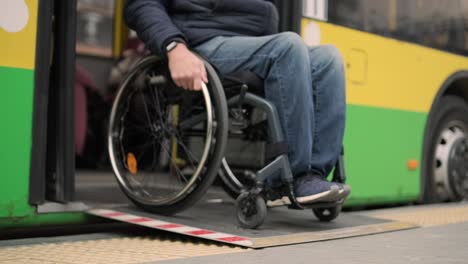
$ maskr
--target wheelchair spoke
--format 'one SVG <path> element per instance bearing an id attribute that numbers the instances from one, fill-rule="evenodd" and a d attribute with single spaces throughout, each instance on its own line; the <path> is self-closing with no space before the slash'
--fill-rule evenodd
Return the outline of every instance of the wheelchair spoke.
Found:
<path id="1" fill-rule="evenodd" d="M 193 154 L 189 149 L 184 143 L 182 138 L 178 132 L 177 130 L 175 133 L 176 134 L 176 138 L 180 139 L 177 141 L 179 146 L 181 146 L 185 152 L 191 159 L 192 165 L 194 160 L 197 163 L 199 163 L 199 161 Z M 195 168 L 195 165 L 194 166 Z"/>
<path id="2" fill-rule="evenodd" d="M 150 113 L 149 115 L 149 111 L 146 101 L 146 99 L 145 99 L 143 94 L 140 95 L 143 97 L 143 105 L 144 107 L 147 120 L 150 125 L 154 123 L 151 118 Z"/>
<path id="3" fill-rule="evenodd" d="M 176 161 L 172 158 L 171 159 L 172 164 L 173 162 L 173 167 L 170 168 L 175 168 L 178 173 L 178 178 L 182 180 L 182 177 L 184 181 L 187 182 L 187 180 L 183 174 L 178 167 L 178 165 Z M 170 152 L 167 148 L 163 146 L 164 147 L 162 147 L 165 152 L 170 156 L 171 156 Z"/>

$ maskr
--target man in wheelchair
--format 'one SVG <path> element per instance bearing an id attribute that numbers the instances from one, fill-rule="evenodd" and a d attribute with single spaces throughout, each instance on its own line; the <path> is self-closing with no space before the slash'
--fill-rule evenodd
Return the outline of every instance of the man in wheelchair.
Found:
<path id="1" fill-rule="evenodd" d="M 222 75 L 242 71 L 249 71 L 254 73 L 264 81 L 264 95 L 278 110 L 279 118 L 288 148 L 288 155 L 294 177 L 294 191 L 298 201 L 302 204 L 325 202 L 332 202 L 345 199 L 350 191 L 349 187 L 342 183 L 327 181 L 327 177 L 333 169 L 341 153 L 345 122 L 345 85 L 343 60 L 337 49 L 331 45 L 308 47 L 297 34 L 289 32 L 278 33 L 278 14 L 274 4 L 267 0 L 128 0 L 125 9 L 125 19 L 130 28 L 134 29 L 152 52 L 167 58 L 172 79 L 176 84 L 184 89 L 198 91 L 208 79 L 204 64 L 198 55 L 204 58 L 217 68 Z M 279 184 L 279 179 L 267 179 L 268 186 L 272 188 Z"/>

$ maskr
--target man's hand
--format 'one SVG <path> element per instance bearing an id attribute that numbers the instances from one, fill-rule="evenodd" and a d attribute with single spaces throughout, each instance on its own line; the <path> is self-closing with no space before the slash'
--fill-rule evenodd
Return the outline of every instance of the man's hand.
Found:
<path id="1" fill-rule="evenodd" d="M 169 67 L 170 72 L 173 80 L 177 85 L 185 89 L 198 91 L 202 89 L 202 82 L 208 83 L 208 80 L 206 70 L 203 61 L 196 56 L 191 52 L 190 52 L 184 44 L 178 44 L 175 48 L 168 53 Z"/>

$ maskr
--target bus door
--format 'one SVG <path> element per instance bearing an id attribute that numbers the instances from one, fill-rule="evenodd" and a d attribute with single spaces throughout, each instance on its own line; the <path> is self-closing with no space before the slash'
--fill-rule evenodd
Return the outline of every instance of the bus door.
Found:
<path id="1" fill-rule="evenodd" d="M 74 118 L 74 83 L 75 49 L 76 13 L 76 0 L 71 0 L 65 1 L 57 0 L 54 3 L 53 40 L 53 49 L 49 97 L 50 101 L 49 105 L 48 124 L 47 172 L 46 199 L 55 201 L 64 202 L 73 200 L 74 184 Z"/>
<path id="2" fill-rule="evenodd" d="M 65 1 L 57 0 L 41 0 L 39 4 L 36 56 L 36 66 L 33 123 L 33 137 L 30 180 L 30 204 L 39 205 L 47 201 L 66 202 L 73 200 L 74 168 L 73 121 L 74 101 L 74 73 L 76 9 L 76 0 Z"/>
<path id="3" fill-rule="evenodd" d="M 76 129 L 75 125 L 76 109 L 74 104 L 83 103 L 86 110 L 86 102 L 76 101 L 75 94 L 77 92 L 75 76 L 75 67 L 79 64 L 90 72 L 91 78 L 100 80 L 108 78 L 106 71 L 101 71 L 99 67 L 106 68 L 114 64 L 116 60 L 120 58 L 124 42 L 127 38 L 128 33 L 122 21 L 123 0 L 95 0 L 91 1 L 77 0 L 70 1 L 52 0 L 46 0 L 52 11 L 48 15 L 52 17 L 51 30 L 51 55 L 50 78 L 48 94 L 47 124 L 45 175 L 45 200 L 66 203 L 75 200 L 76 175 L 75 171 L 76 165 L 75 137 Z M 106 140 L 101 138 L 99 143 L 105 144 Z M 106 119 L 100 121 L 106 124 Z M 90 111 L 89 115 L 96 114 Z M 106 86 L 102 82 L 100 86 Z"/>

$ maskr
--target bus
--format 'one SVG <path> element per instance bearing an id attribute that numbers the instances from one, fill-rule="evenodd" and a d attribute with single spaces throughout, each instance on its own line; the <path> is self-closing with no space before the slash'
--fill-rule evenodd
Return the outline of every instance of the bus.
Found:
<path id="1" fill-rule="evenodd" d="M 280 16 L 280 30 L 299 32 L 308 45 L 333 44 L 342 52 L 346 68 L 348 114 L 345 141 L 345 159 L 348 182 L 352 188 L 352 193 L 345 206 L 354 207 L 420 202 L 456 201 L 468 198 L 467 150 L 468 117 L 468 0 L 379 0 L 321 0 L 283 1 L 276 1 Z M 103 184 L 75 169 L 74 128 L 75 97 L 74 82 L 75 62 L 81 63 L 104 86 L 110 69 L 121 55 L 128 33 L 122 21 L 123 0 L 90 1 L 76 0 L 6 1 L 6 11 L 0 13 L 0 84 L 6 99 L 0 106 L 5 119 L 0 130 L 0 164 L 4 171 L 0 188 L 0 229 L 83 223 L 97 220 L 85 213 L 91 199 L 103 195 L 96 186 Z M 79 187 L 85 186 L 88 191 L 83 197 Z M 112 193 L 121 193 L 116 185 Z M 90 178 L 84 185 L 80 185 L 85 178 Z"/>
<path id="2" fill-rule="evenodd" d="M 345 59 L 346 70 L 348 115 L 345 142 L 347 172 L 353 192 L 347 204 L 363 205 L 411 201 L 435 202 L 463 200 L 468 197 L 468 164 L 466 148 L 468 129 L 468 0 L 450 1 L 356 0 L 303 1 L 302 36 L 309 45 L 332 43 L 339 48 Z"/>

